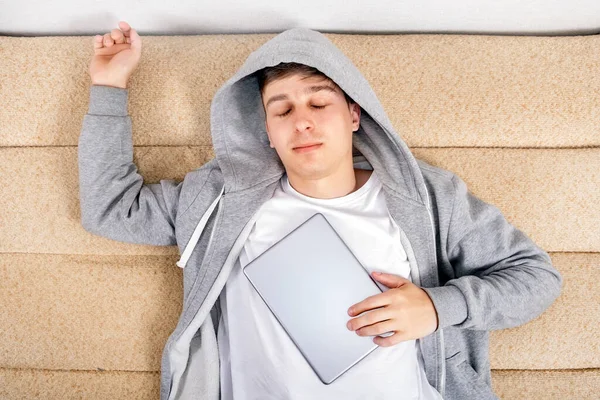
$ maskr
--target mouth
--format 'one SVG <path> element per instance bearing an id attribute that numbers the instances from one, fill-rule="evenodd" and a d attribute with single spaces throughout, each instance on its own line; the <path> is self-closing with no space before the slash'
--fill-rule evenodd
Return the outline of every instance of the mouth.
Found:
<path id="1" fill-rule="evenodd" d="M 315 150 L 321 147 L 322 143 L 317 143 L 313 144 L 310 144 L 298 147 L 293 148 L 294 151 L 302 153 L 310 151 Z"/>

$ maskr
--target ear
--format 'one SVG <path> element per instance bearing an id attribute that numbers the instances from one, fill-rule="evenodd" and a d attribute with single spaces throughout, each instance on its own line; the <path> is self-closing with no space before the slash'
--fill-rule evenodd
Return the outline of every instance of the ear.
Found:
<path id="1" fill-rule="evenodd" d="M 352 118 L 353 128 L 353 132 L 357 131 L 359 129 L 360 123 L 360 117 L 361 113 L 360 106 L 356 103 L 350 105 L 350 110 Z"/>

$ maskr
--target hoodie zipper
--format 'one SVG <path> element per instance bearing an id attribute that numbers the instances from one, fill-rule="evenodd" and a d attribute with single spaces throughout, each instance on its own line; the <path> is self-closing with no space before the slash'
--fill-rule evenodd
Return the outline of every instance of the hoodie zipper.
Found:
<path id="1" fill-rule="evenodd" d="M 439 391 L 442 398 L 445 394 L 445 383 L 446 378 L 445 357 L 444 341 L 443 330 L 439 330 L 439 338 L 438 343 L 440 347 L 441 357 L 441 371 L 439 375 L 440 389 Z M 428 214 L 431 227 L 432 235 L 432 241 L 434 249 L 434 256 L 436 268 L 437 268 L 437 252 L 435 238 L 435 229 L 433 221 L 432 213 L 430 209 L 430 203 L 429 194 L 426 183 L 424 181 L 423 185 L 425 189 L 426 193 L 426 200 L 425 204 Z M 400 146 L 393 140 L 391 141 L 396 144 L 396 149 L 401 152 Z"/>
<path id="2" fill-rule="evenodd" d="M 445 394 L 446 375 L 445 358 L 444 337 L 442 328 L 439 331 L 439 342 L 441 357 L 441 369 L 439 381 L 440 383 L 440 394 L 443 398 Z M 427 196 L 426 207 L 428 214 L 430 222 L 431 227 L 434 250 L 434 256 L 436 268 L 437 268 L 437 252 L 435 238 L 435 229 L 433 221 L 432 214 L 430 208 L 430 204 L 429 193 L 426 184 L 424 184 L 425 189 Z"/>

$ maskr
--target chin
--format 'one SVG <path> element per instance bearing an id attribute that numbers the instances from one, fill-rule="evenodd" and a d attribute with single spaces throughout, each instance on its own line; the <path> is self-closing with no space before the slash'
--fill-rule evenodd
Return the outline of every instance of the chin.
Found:
<path id="1" fill-rule="evenodd" d="M 305 167 L 293 168 L 292 170 L 295 175 L 307 180 L 312 180 L 321 178 L 328 175 L 328 171 L 327 166 L 303 166 Z"/>

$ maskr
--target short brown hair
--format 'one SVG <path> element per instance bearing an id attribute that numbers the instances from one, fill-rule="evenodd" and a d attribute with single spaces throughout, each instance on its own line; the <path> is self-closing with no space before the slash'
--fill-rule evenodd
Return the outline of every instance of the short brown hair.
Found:
<path id="1" fill-rule="evenodd" d="M 271 82 L 295 74 L 299 74 L 305 77 L 320 77 L 328 80 L 337 87 L 339 88 L 339 86 L 323 73 L 316 68 L 303 64 L 292 62 L 283 63 L 283 62 L 275 66 L 271 67 L 266 67 L 260 70 L 255 73 L 258 79 L 261 95 L 263 95 L 265 86 Z M 350 105 L 356 102 L 340 88 L 345 97 L 347 104 Z"/>

